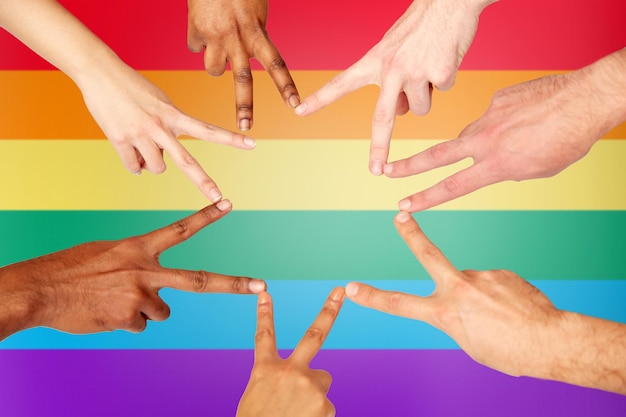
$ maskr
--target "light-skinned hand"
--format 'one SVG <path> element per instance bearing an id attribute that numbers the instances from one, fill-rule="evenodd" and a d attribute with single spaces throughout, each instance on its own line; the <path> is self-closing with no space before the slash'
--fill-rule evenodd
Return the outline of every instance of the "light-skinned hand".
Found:
<path id="1" fill-rule="evenodd" d="M 440 143 L 411 157 L 384 165 L 384 172 L 388 177 L 395 178 L 411 176 L 454 163 L 466 158 L 473 158 L 473 165 L 450 176 L 431 187 L 403 199 L 399 204 L 399 209 L 413 212 L 423 210 L 457 198 L 491 184 L 508 180 L 518 181 L 553 176 L 586 155 L 594 143 L 608 131 L 626 119 L 626 49 L 614 53 L 583 69 L 569 73 L 548 76 L 509 87 L 497 92 L 485 114 L 464 129 L 457 139 Z"/>
<path id="2" fill-rule="evenodd" d="M 381 175 L 388 158 L 391 138 L 396 115 L 404 114 L 410 109 L 415 115 L 424 115 L 430 110 L 433 85 L 440 90 L 447 90 L 453 86 L 458 68 L 474 37 L 478 23 L 478 18 L 483 9 L 495 0 L 415 0 L 378 43 L 357 62 L 334 78 L 319 90 L 308 97 L 296 108 L 296 114 L 304 116 L 315 112 L 339 99 L 345 95 L 366 85 L 374 84 L 380 86 L 380 94 L 374 110 L 369 168 L 374 175 Z"/>
<path id="3" fill-rule="evenodd" d="M 261 416 L 284 417 L 335 417 L 335 408 L 326 396 L 331 384 L 331 376 L 326 371 L 310 369 L 309 364 L 321 348 L 341 308 L 345 295 L 343 288 L 335 288 L 330 294 L 320 313 L 288 359 L 281 359 L 277 350 L 271 297 L 266 293 L 259 294 L 257 313 L 257 330 L 255 338 L 255 361 L 249 382 L 238 406 L 237 417 L 257 417 Z"/>
<path id="4" fill-rule="evenodd" d="M 182 145 L 177 139 L 184 134 L 206 141 L 233 146 L 242 149 L 253 149 L 256 141 L 239 133 L 234 133 L 188 116 L 173 105 L 163 91 L 127 65 L 103 42 L 61 5 L 56 0 L 5 0 L 0 5 L 0 25 L 41 56 L 69 76 L 80 89 L 88 109 L 119 155 L 125 167 L 132 173 L 139 174 L 144 170 L 157 174 L 166 170 L 162 152 L 167 152 L 174 162 L 211 202 L 218 202 L 221 198 L 221 193 L 214 181 L 208 176 L 200 164 Z"/>
<path id="5" fill-rule="evenodd" d="M 437 247 L 428 239 L 408 212 L 400 212 L 395 219 L 395 225 L 404 240 L 436 284 L 436 288 L 430 296 L 424 297 L 393 291 L 383 291 L 365 284 L 353 282 L 347 285 L 346 292 L 348 298 L 358 304 L 388 313 L 426 322 L 448 334 L 473 359 L 482 364 L 510 375 L 518 376 L 522 375 L 554 380 L 626 394 L 626 325 L 581 315 L 557 309 L 549 299 L 535 287 L 511 271 L 500 270 L 484 271 L 458 271 Z"/>

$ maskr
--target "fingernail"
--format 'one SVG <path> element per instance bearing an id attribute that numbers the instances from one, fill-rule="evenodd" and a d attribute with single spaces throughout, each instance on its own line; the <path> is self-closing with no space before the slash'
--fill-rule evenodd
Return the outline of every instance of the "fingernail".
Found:
<path id="1" fill-rule="evenodd" d="M 358 292 L 358 284 L 354 283 L 350 283 L 346 286 L 345 291 L 346 295 L 349 297 L 355 297 Z"/>
<path id="2" fill-rule="evenodd" d="M 371 173 L 377 176 L 381 175 L 383 171 L 382 169 L 383 165 L 381 161 L 375 160 L 371 162 L 370 169 Z"/>
<path id="3" fill-rule="evenodd" d="M 217 188 L 212 188 L 209 193 L 209 197 L 211 201 L 215 202 L 219 201 L 222 197 L 221 193 L 220 192 Z"/>
<path id="4" fill-rule="evenodd" d="M 406 199 L 404 199 L 399 202 L 398 206 L 400 210 L 408 211 L 410 209 L 411 205 L 411 204 L 410 200 Z"/>
<path id="5" fill-rule="evenodd" d="M 231 202 L 228 200 L 220 200 L 216 205 L 217 209 L 221 211 L 226 211 L 230 209 L 231 207 Z"/>
<path id="6" fill-rule="evenodd" d="M 301 115 L 305 113 L 307 109 L 307 105 L 306 102 L 303 102 L 299 104 L 294 110 L 297 115 Z"/>
<path id="7" fill-rule="evenodd" d="M 396 220 L 400 223 L 406 223 L 411 217 L 411 216 L 408 212 L 404 211 L 400 211 L 396 216 Z"/>
<path id="8" fill-rule="evenodd" d="M 239 129 L 242 131 L 248 131 L 250 128 L 250 120 L 248 119 L 241 119 L 239 122 Z"/>
<path id="9" fill-rule="evenodd" d="M 393 171 L 393 165 L 389 164 L 385 164 L 383 170 L 384 174 L 386 175 L 390 175 Z"/>
<path id="10" fill-rule="evenodd" d="M 343 296 L 344 296 L 345 292 L 344 288 L 340 287 L 338 287 L 333 290 L 330 295 L 330 299 L 337 301 L 338 301 L 342 300 Z"/>
<path id="11" fill-rule="evenodd" d="M 297 95 L 293 94 L 295 95 L 291 95 L 288 100 L 289 104 L 292 108 L 297 108 L 300 103 L 300 99 Z"/>
<path id="12" fill-rule="evenodd" d="M 252 279 L 249 283 L 248 287 L 251 292 L 256 294 L 260 294 L 264 292 L 266 288 L 266 285 L 264 281 L 260 280 Z"/>
<path id="13" fill-rule="evenodd" d="M 244 140 L 244 144 L 249 147 L 251 148 L 255 148 L 256 146 L 256 142 L 254 139 L 247 137 L 245 137 Z"/>

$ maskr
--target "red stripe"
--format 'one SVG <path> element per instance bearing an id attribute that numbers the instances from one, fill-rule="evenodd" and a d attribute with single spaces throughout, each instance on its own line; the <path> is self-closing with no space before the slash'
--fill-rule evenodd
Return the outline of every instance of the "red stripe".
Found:
<path id="1" fill-rule="evenodd" d="M 619 0 L 504 0 L 488 7 L 482 15 L 475 41 L 463 63 L 462 70 L 563 70 L 579 68 L 608 53 L 626 46 L 626 2 Z M 350 0 L 319 0 L 315 2 L 301 2 L 290 0 L 270 0 L 268 31 L 292 70 L 342 70 L 355 61 L 381 38 L 384 33 L 403 12 L 411 1 L 405 0 L 388 1 L 383 3 Z M 202 69 L 202 57 L 186 50 L 186 35 L 187 9 L 183 1 L 161 0 L 62 0 L 61 2 L 107 42 L 124 60 L 137 69 L 171 70 Z M 0 32 L 0 69 L 51 69 L 48 65 L 5 32 Z"/>

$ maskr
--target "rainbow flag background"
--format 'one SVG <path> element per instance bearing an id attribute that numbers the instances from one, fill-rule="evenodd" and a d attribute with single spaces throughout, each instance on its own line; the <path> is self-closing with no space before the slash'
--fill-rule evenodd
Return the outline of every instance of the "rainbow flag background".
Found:
<path id="1" fill-rule="evenodd" d="M 468 162 L 409 179 L 395 180 L 370 176 L 367 167 L 371 119 L 378 88 L 367 87 L 306 118 L 299 118 L 283 104 L 268 75 L 257 65 L 254 72 L 255 125 L 249 134 L 259 140 L 256 150 L 248 152 L 187 139 L 183 141 L 234 204 L 233 213 L 162 256 L 162 265 L 264 278 L 274 298 L 278 344 L 286 355 L 295 346 L 333 287 L 357 279 L 384 288 L 426 295 L 434 288 L 432 282 L 397 234 L 392 222 L 399 199 L 431 185 Z M 70 80 L 4 32 L 0 36 L 0 266 L 90 241 L 122 238 L 159 228 L 208 204 L 170 160 L 166 174 L 130 176 L 84 106 L 80 93 Z M 79 337 L 47 329 L 32 329 L 12 336 L 0 344 L 0 415 L 10 417 L 43 416 L 233 416 L 253 363 L 256 296 L 193 294 L 164 289 L 160 294 L 173 310 L 169 321 L 151 324 L 140 336 L 120 331 Z M 608 133 L 584 159 L 553 179 L 498 184 L 415 216 L 427 233 L 459 269 L 509 269 L 532 281 L 560 308 L 626 323 L 626 124 Z M 330 395 L 339 416 L 378 417 L 441 416 L 626 416 L 626 397 L 554 382 L 511 377 L 475 364 L 448 336 L 426 324 L 361 308 L 347 302 L 314 365 L 334 375 Z M 625 5 L 624 0 L 505 0 L 488 7 L 482 14 L 478 32 L 451 92 L 435 92 L 429 116 L 405 115 L 396 121 L 391 159 L 404 157 L 453 137 L 484 112 L 497 89 L 549 74 L 576 69 L 626 45 Z M 187 51 L 185 2 L 160 0 L 63 0 L 64 4 L 131 65 L 164 90 L 176 105 L 189 114 L 225 128 L 235 129 L 233 81 L 230 73 L 216 79 L 204 74 L 201 57 Z M 289 66 L 303 98 L 369 51 L 411 2 L 407 0 L 386 2 L 270 0 L 268 31 Z"/>

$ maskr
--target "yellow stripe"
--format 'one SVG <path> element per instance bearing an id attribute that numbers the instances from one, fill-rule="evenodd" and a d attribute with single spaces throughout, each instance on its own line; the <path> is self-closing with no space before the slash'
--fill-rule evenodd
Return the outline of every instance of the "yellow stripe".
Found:
<path id="1" fill-rule="evenodd" d="M 80 92 L 65 75 L 57 71 L 0 71 L 0 84 L 3 92 L 0 104 L 0 139 L 69 139 L 104 138 L 102 133 L 85 108 Z M 261 71 L 254 71 L 255 122 L 250 135 L 257 138 L 278 139 L 356 139 L 369 138 L 371 134 L 371 118 L 378 94 L 378 87 L 368 86 L 341 99 L 316 114 L 303 118 L 297 117 L 284 105 L 268 75 Z M 557 72 L 535 71 L 460 71 L 454 88 L 444 93 L 434 92 L 432 110 L 426 117 L 418 117 L 410 114 L 397 119 L 394 134 L 395 139 L 447 139 L 456 137 L 465 126 L 479 117 L 487 108 L 494 93 L 501 88 Z M 200 71 L 145 71 L 144 75 L 163 89 L 177 106 L 191 115 L 228 129 L 235 130 L 233 78 L 228 74 L 215 79 Z M 293 71 L 292 74 L 303 97 L 314 92 L 332 78 L 336 71 Z M 626 123 L 607 134 L 605 138 L 626 138 Z"/>
<path id="2" fill-rule="evenodd" d="M 368 140 L 261 141 L 255 151 L 243 151 L 212 144 L 185 140 L 184 144 L 219 184 L 225 196 L 232 200 L 236 209 L 245 210 L 395 210 L 398 199 L 433 184 L 463 166 L 470 165 L 468 160 L 437 171 L 406 179 L 392 179 L 371 176 L 367 170 Z M 88 140 L 56 141 L 0 140 L 0 210 L 194 210 L 208 203 L 169 159 L 168 172 L 158 176 L 146 173 L 138 177 L 127 173 L 108 142 Z M 451 210 L 626 210 L 626 140 L 599 141 L 587 157 L 554 178 L 517 183 L 509 182 L 492 186 L 436 208 Z M 393 158 L 408 156 L 438 142 L 431 140 L 407 140 L 393 143 Z"/>

